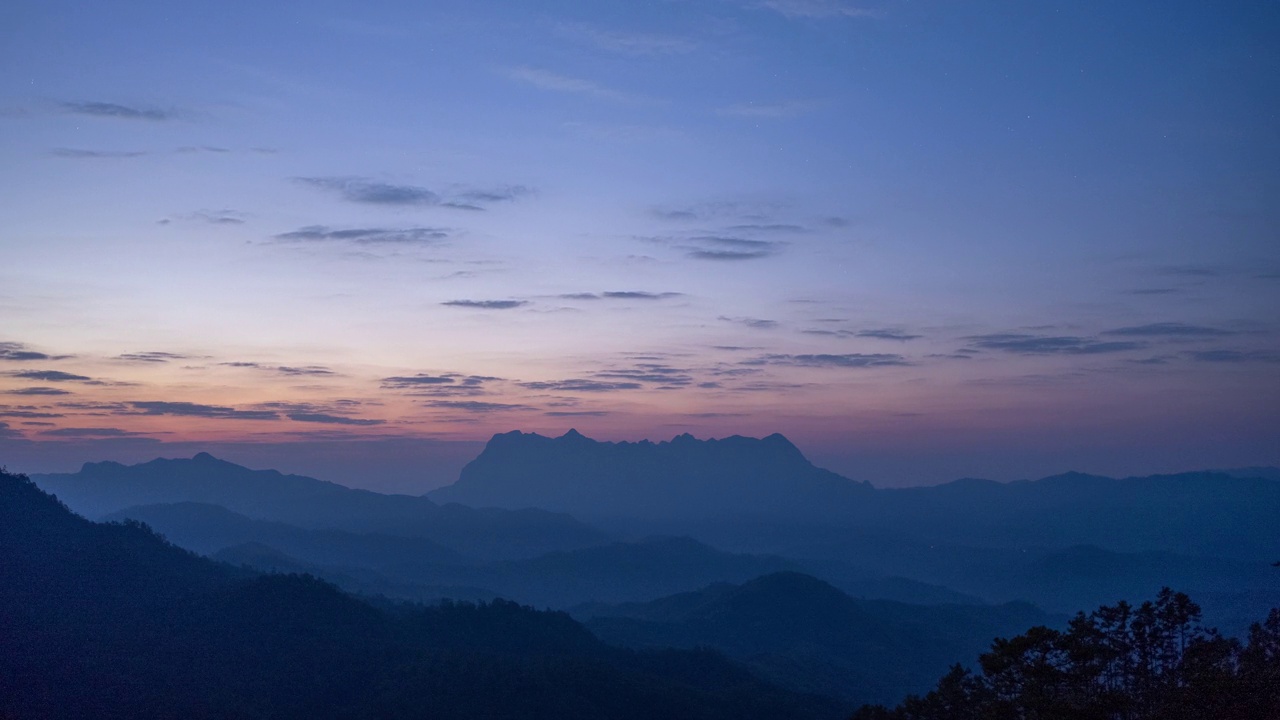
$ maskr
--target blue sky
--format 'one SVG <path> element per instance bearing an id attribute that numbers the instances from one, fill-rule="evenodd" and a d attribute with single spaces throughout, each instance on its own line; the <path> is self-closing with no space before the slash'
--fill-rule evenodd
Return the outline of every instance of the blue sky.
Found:
<path id="1" fill-rule="evenodd" d="M 785 433 L 821 465 L 884 485 L 936 482 L 967 474 L 1009 479 L 1074 469 L 1121 474 L 1280 462 L 1280 214 L 1279 11 L 1273 3 L 839 2 L 835 0 L 672 0 L 634 3 L 8 3 L 0 14 L 0 448 L 12 469 L 35 471 L 212 448 L 229 458 L 378 485 L 353 469 L 376 464 L 387 488 L 439 485 L 490 433 L 519 429 L 617 439 Z"/>

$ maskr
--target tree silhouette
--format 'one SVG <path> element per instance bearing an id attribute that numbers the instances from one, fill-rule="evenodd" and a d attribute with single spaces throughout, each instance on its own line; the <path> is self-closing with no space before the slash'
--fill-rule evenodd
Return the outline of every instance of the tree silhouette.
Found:
<path id="1" fill-rule="evenodd" d="M 1155 599 L 1134 607 L 1124 601 L 1073 617 L 1064 631 L 1039 626 L 1011 639 L 996 639 L 990 651 L 979 658 L 980 675 L 957 665 L 924 697 L 910 697 L 895 709 L 867 705 L 853 714 L 853 720 L 963 720 L 981 718 L 993 720 L 1190 720 L 1194 718 L 1240 720 L 1280 716 L 1280 609 L 1272 610 L 1265 622 L 1253 624 L 1245 644 L 1201 626 L 1201 610 L 1187 595 L 1163 588 Z"/>

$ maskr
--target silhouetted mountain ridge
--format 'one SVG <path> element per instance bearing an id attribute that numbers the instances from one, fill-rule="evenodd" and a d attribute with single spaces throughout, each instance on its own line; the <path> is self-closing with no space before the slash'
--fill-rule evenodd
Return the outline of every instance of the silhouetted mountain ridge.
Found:
<path id="1" fill-rule="evenodd" d="M 352 488 L 303 476 L 282 474 L 274 470 L 253 470 L 200 453 L 190 459 L 158 459 L 130 466 L 112 462 L 86 463 L 78 473 L 37 475 L 32 478 L 41 488 L 53 493 L 74 510 L 89 517 L 102 517 L 131 507 L 188 502 L 216 505 L 252 519 L 283 522 L 303 528 L 422 537 L 466 555 L 488 558 L 528 557 L 555 550 L 583 547 L 606 540 L 605 534 L 565 514 L 536 509 L 504 510 L 494 508 L 479 510 L 455 504 L 441 506 L 424 497 L 384 494 Z"/>
<path id="2" fill-rule="evenodd" d="M 687 517 L 811 514 L 819 507 L 834 513 L 870 486 L 813 466 L 794 445 L 779 433 L 760 439 L 737 436 L 701 441 L 686 433 L 664 442 L 598 442 L 571 430 L 557 439 L 516 431 L 495 435 L 480 455 L 463 469 L 457 483 L 428 493 L 430 498 L 443 502 L 453 501 L 477 507 L 549 507 L 580 516 Z"/>
<path id="3" fill-rule="evenodd" d="M 839 714 L 835 703 L 780 690 L 710 652 L 633 653 L 604 645 L 566 614 L 533 611 L 508 602 L 374 608 L 313 577 L 292 575 L 252 576 L 171 546 L 139 524 L 95 524 L 76 516 L 24 478 L 0 473 L 0 718 L 88 718 L 190 717 L 197 718 L 421 718 L 425 710 L 438 719 L 495 717 L 555 720 L 598 718 L 827 718 Z"/>

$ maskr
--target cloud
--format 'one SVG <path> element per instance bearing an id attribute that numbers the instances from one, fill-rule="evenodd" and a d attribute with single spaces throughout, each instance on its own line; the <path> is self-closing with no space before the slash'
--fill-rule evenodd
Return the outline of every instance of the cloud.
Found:
<path id="1" fill-rule="evenodd" d="M 504 70 L 508 78 L 527 84 L 539 89 L 555 92 L 581 95 L 615 102 L 632 103 L 641 102 L 643 98 L 602 86 L 592 81 L 566 76 L 540 69 L 523 66 L 518 66 Z"/>
<path id="2" fill-rule="evenodd" d="M 190 359 L 190 356 L 181 354 L 157 351 L 144 351 L 146 352 L 130 353 L 119 355 L 114 359 L 134 362 L 163 363 L 177 360 Z"/>
<path id="3" fill-rule="evenodd" d="M 1280 357 L 1263 353 L 1224 349 L 1188 352 L 1184 354 L 1197 362 L 1222 363 L 1267 362 L 1280 362 Z"/>
<path id="4" fill-rule="evenodd" d="M 907 341 L 920 338 L 922 335 L 910 334 L 889 329 L 869 329 L 855 333 L 855 337 L 901 341 Z"/>
<path id="5" fill-rule="evenodd" d="M 759 7 L 770 9 L 792 19 L 802 18 L 815 19 L 850 18 L 879 18 L 883 14 L 878 10 L 859 7 L 837 0 L 760 0 L 755 4 Z"/>
<path id="6" fill-rule="evenodd" d="M 782 247 L 782 243 L 755 239 L 715 235 L 704 235 L 690 238 L 684 241 L 693 244 L 683 246 L 687 257 L 702 260 L 723 261 L 746 260 L 762 258 L 772 255 Z"/>
<path id="7" fill-rule="evenodd" d="M 263 410 L 240 410 L 228 407 L 208 405 L 186 402 L 144 401 L 129 401 L 129 405 L 144 415 L 157 415 L 225 419 L 260 420 L 278 420 L 279 416 L 278 412 Z"/>
<path id="8" fill-rule="evenodd" d="M 599 294 L 588 292 L 560 294 L 557 298 L 568 300 L 595 300 L 608 299 L 631 300 L 660 300 L 681 297 L 684 293 L 674 292 L 662 292 L 658 293 L 643 291 L 606 291 Z"/>
<path id="9" fill-rule="evenodd" d="M 650 383 L 658 385 L 658 389 L 672 389 L 689 385 L 694 381 L 687 370 L 673 367 L 659 363 L 638 363 L 630 368 L 614 369 L 593 373 L 594 377 L 610 380 L 621 380 L 625 382 Z"/>
<path id="10" fill-rule="evenodd" d="M 809 229 L 799 225 L 782 223 L 768 223 L 766 224 L 741 224 L 729 226 L 727 229 L 731 231 L 738 232 L 777 233 L 808 233 Z"/>
<path id="11" fill-rule="evenodd" d="M 503 380 L 492 376 L 466 375 L 458 373 L 447 373 L 440 375 L 419 374 L 411 376 L 395 376 L 383 378 L 380 385 L 383 389 L 407 391 L 412 395 L 435 397 L 463 397 L 483 395 L 487 393 L 484 384 Z"/>
<path id="12" fill-rule="evenodd" d="M 64 102 L 59 105 L 65 112 L 82 115 L 133 120 L 162 121 L 172 120 L 176 118 L 176 113 L 158 109 L 123 105 L 115 103 L 103 102 Z"/>
<path id="13" fill-rule="evenodd" d="M 368 419 L 354 418 L 314 412 L 295 412 L 286 414 L 290 420 L 299 422 L 361 426 L 368 426 L 385 424 L 385 420 L 379 419 Z"/>
<path id="14" fill-rule="evenodd" d="M 908 366 L 912 364 L 899 354 L 878 354 L 769 354 L 746 362 L 743 364 L 769 364 L 811 367 L 855 368 L 868 368 L 894 366 Z"/>
<path id="15" fill-rule="evenodd" d="M 313 225 L 273 236 L 277 240 L 287 242 L 345 242 L 361 245 L 397 244 L 402 245 L 426 245 L 437 244 L 451 235 L 449 229 L 434 227 L 414 227 L 397 229 L 379 228 L 363 228 L 339 230 L 322 225 Z"/>
<path id="16" fill-rule="evenodd" d="M 547 411 L 542 414 L 552 417 L 602 417 L 611 414 L 607 411 L 600 411 Z"/>
<path id="17" fill-rule="evenodd" d="M 682 296 L 684 293 L 674 292 L 665 292 L 657 293 L 641 291 L 607 291 L 602 293 L 602 297 L 608 299 L 651 300 L 659 300 Z"/>
<path id="18" fill-rule="evenodd" d="M 1176 322 L 1164 322 L 1119 328 L 1103 331 L 1101 335 L 1127 336 L 1134 337 L 1216 337 L 1236 335 L 1236 332 L 1209 327 L 1193 325 Z"/>
<path id="19" fill-rule="evenodd" d="M 0 361 L 19 361 L 17 362 L 44 360 L 60 360 L 72 357 L 69 355 L 49 355 L 45 353 L 30 350 L 25 344 L 16 342 L 6 342 L 0 341 Z"/>
<path id="20" fill-rule="evenodd" d="M 51 150 L 49 154 L 55 157 L 69 159 L 113 159 L 134 158 L 146 155 L 146 151 L 106 151 L 59 147 Z"/>
<path id="21" fill-rule="evenodd" d="M 516 383 L 521 387 L 527 389 L 541 391 L 574 392 L 609 392 L 623 390 L 635 390 L 644 387 L 640 382 L 604 382 L 595 380 L 574 378 L 556 381 L 533 381 Z"/>
<path id="22" fill-rule="evenodd" d="M 269 369 L 281 374 L 291 376 L 328 376 L 337 374 L 333 370 L 322 366 L 303 366 L 299 367 L 291 366 L 279 366 Z"/>
<path id="23" fill-rule="evenodd" d="M 73 394 L 68 391 L 50 387 L 37 386 L 35 387 L 29 387 L 6 391 L 6 394 L 28 396 L 45 396 L 68 395 Z"/>
<path id="24" fill-rule="evenodd" d="M 224 209 L 225 210 L 203 210 L 192 213 L 183 218 L 215 225 L 243 225 L 246 221 L 243 216 L 243 214 L 236 211 Z"/>
<path id="25" fill-rule="evenodd" d="M 184 154 L 204 153 L 223 154 L 233 152 L 228 148 L 213 146 L 203 145 L 201 146 L 182 146 L 175 149 L 175 153 Z"/>
<path id="26" fill-rule="evenodd" d="M 697 49 L 699 44 L 687 38 L 665 35 L 629 33 L 602 30 L 586 24 L 562 24 L 557 28 L 560 35 L 584 42 L 602 50 L 628 56 L 657 56 L 687 54 Z"/>
<path id="27" fill-rule="evenodd" d="M 219 365 L 232 367 L 256 369 L 288 376 L 327 376 L 336 375 L 335 371 L 323 366 L 277 366 L 265 365 L 255 362 L 234 361 L 218 363 Z"/>
<path id="28" fill-rule="evenodd" d="M 508 202 L 532 194 L 533 190 L 523 185 L 509 185 L 486 189 L 463 189 L 453 195 L 457 200 L 472 203 L 489 203 Z"/>
<path id="29" fill-rule="evenodd" d="M 1027 334 L 1005 333 L 998 333 L 964 337 L 976 348 L 1028 355 L 1066 354 L 1079 355 L 1123 352 L 1145 348 L 1148 344 L 1138 341 L 1099 341 L 1094 339 L 1074 336 L 1043 336 Z"/>
<path id="30" fill-rule="evenodd" d="M 1190 278 L 1212 278 L 1221 277 L 1228 274 L 1227 269 L 1217 266 L 1191 264 L 1187 265 L 1164 266 L 1156 271 L 1159 275 Z"/>
<path id="31" fill-rule="evenodd" d="M 744 325 L 754 329 L 773 329 L 778 327 L 779 323 L 773 320 L 748 317 L 737 317 L 719 316 L 718 319 L 722 321 L 731 322 Z"/>
<path id="32" fill-rule="evenodd" d="M 461 307 L 481 309 L 497 310 L 514 309 L 528 304 L 528 301 L 514 300 L 467 300 L 454 300 L 441 303 L 441 305 L 455 307 Z"/>
<path id="33" fill-rule="evenodd" d="M 424 205 L 431 206 L 440 204 L 441 199 L 438 194 L 422 187 L 410 185 L 397 185 L 353 177 L 297 177 L 294 181 L 315 187 L 338 192 L 343 199 L 353 202 L 384 205 Z"/>
<path id="34" fill-rule="evenodd" d="M 115 428 L 68 427 L 51 430 L 41 431 L 40 435 L 57 437 L 96 438 L 135 437 L 144 436 L 148 434 Z"/>
<path id="35" fill-rule="evenodd" d="M 759 103 L 751 102 L 735 104 L 719 108 L 717 112 L 722 115 L 753 118 L 789 118 L 801 116 L 812 112 L 821 107 L 821 103 L 813 101 L 787 101 L 778 103 Z"/>
<path id="36" fill-rule="evenodd" d="M 773 254 L 769 252 L 757 251 L 731 251 L 709 250 L 692 250 L 687 253 L 687 257 L 699 260 L 724 261 L 732 261 L 756 259 L 766 257 Z"/>
<path id="37" fill-rule="evenodd" d="M 382 387 L 392 389 L 400 389 L 446 384 L 451 384 L 457 382 L 455 375 L 434 376 L 422 374 L 411 376 L 393 376 L 382 379 Z"/>
<path id="38" fill-rule="evenodd" d="M 533 409 L 525 405 L 477 401 L 463 401 L 433 400 L 426 403 L 430 407 L 458 410 L 475 413 L 486 413 L 516 410 L 528 410 Z"/>
<path id="39" fill-rule="evenodd" d="M 18 371 L 7 373 L 11 376 L 24 379 L 52 382 L 91 381 L 90 377 L 60 371 L 44 370 L 32 370 L 28 371 Z"/>
<path id="40" fill-rule="evenodd" d="M 60 413 L 56 413 L 44 412 L 36 409 L 36 406 L 10 406 L 0 405 L 0 417 L 27 418 L 56 418 L 65 417 Z"/>

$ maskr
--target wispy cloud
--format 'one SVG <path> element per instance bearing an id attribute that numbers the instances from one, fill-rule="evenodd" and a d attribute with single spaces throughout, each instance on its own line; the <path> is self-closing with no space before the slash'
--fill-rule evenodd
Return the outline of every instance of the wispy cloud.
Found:
<path id="1" fill-rule="evenodd" d="M 41 409 L 37 409 L 38 406 L 25 405 L 19 406 L 0 405 L 0 417 L 25 418 L 62 418 L 65 414 L 48 412 Z"/>
<path id="2" fill-rule="evenodd" d="M 792 100 L 783 102 L 767 103 L 748 102 L 734 104 L 720 108 L 716 111 L 722 115 L 751 118 L 775 118 L 779 119 L 797 117 L 811 113 L 822 107 L 822 103 L 815 101 Z"/>
<path id="3" fill-rule="evenodd" d="M 352 177 L 297 177 L 295 181 L 307 185 L 339 193 L 343 199 L 353 202 L 386 205 L 440 205 L 441 199 L 437 193 L 419 186 L 390 184 Z"/>
<path id="4" fill-rule="evenodd" d="M 907 366 L 913 364 L 900 354 L 772 354 L 764 355 L 752 360 L 744 361 L 744 364 L 759 365 L 783 365 L 807 367 L 850 368 L 870 368 L 896 366 Z"/>
<path id="5" fill-rule="evenodd" d="M 527 301 L 517 300 L 479 300 L 462 299 L 443 302 L 440 304 L 446 306 L 493 310 L 504 310 L 517 308 L 529 304 Z"/>
<path id="6" fill-rule="evenodd" d="M 86 376 L 69 373 L 61 371 L 47 370 L 30 370 L 26 371 L 18 371 L 7 373 L 11 376 L 24 379 L 51 382 L 91 382 L 92 378 Z"/>
<path id="7" fill-rule="evenodd" d="M 332 376 L 337 374 L 332 369 L 322 366 L 281 366 L 242 361 L 219 362 L 219 365 L 231 367 L 255 369 L 287 376 Z"/>
<path id="8" fill-rule="evenodd" d="M 508 78 L 547 91 L 580 95 L 613 102 L 632 103 L 647 102 L 646 98 L 610 88 L 589 80 L 567 76 L 541 69 L 524 66 L 505 68 L 504 72 Z"/>
<path id="9" fill-rule="evenodd" d="M 146 401 L 131 401 L 127 404 L 144 415 L 157 415 L 227 419 L 256 420 L 278 420 L 279 416 L 278 412 L 265 410 L 241 410 L 229 407 L 200 404 L 188 402 Z"/>
<path id="10" fill-rule="evenodd" d="M 686 257 L 699 260 L 724 261 L 733 261 L 765 258 L 775 254 L 783 247 L 785 243 L 726 235 L 698 235 L 684 238 L 646 238 L 647 240 L 661 244 L 674 246 L 684 251 Z"/>
<path id="11" fill-rule="evenodd" d="M 520 404 L 474 401 L 433 400 L 426 403 L 428 407 L 456 410 L 473 413 L 488 413 L 518 410 L 532 410 L 529 406 Z"/>
<path id="12" fill-rule="evenodd" d="M 780 324 L 774 320 L 749 317 L 740 317 L 718 316 L 719 320 L 743 325 L 750 328 L 757 329 L 774 329 Z"/>
<path id="13" fill-rule="evenodd" d="M 360 177 L 296 177 L 294 181 L 304 185 L 337 193 L 346 201 L 367 204 L 391 206 L 433 206 L 469 210 L 484 210 L 483 205 L 511 201 L 532 193 L 531 189 L 522 185 L 506 185 L 487 188 L 453 187 L 441 192 L 415 185 L 387 183 Z"/>
<path id="14" fill-rule="evenodd" d="M 1101 341 L 1091 338 L 1072 336 L 1049 336 L 1015 333 L 999 333 L 965 337 L 975 348 L 1000 351 L 1014 354 L 1035 355 L 1063 354 L 1080 355 L 1124 352 L 1145 348 L 1148 344 L 1138 341 Z"/>
<path id="15" fill-rule="evenodd" d="M 285 414 L 289 419 L 298 422 L 328 424 L 335 424 L 355 426 L 372 426 L 385 424 L 385 420 L 377 419 L 355 418 L 315 412 L 294 412 Z"/>
<path id="16" fill-rule="evenodd" d="M 572 393 L 579 392 L 593 393 L 640 389 L 643 385 L 638 382 L 609 382 L 587 379 L 574 378 L 565 380 L 551 381 L 533 381 L 516 383 L 522 388 L 540 391 L 551 391 Z"/>
<path id="17" fill-rule="evenodd" d="M 131 106 L 115 103 L 90 101 L 92 102 L 66 102 L 60 103 L 60 107 L 64 112 L 88 116 L 132 120 L 159 121 L 174 120 L 178 115 L 173 111 L 149 107 Z"/>
<path id="18" fill-rule="evenodd" d="M 433 227 L 336 229 L 322 225 L 314 225 L 300 228 L 294 231 L 273 235 L 274 240 L 285 242 L 342 242 L 360 245 L 428 245 L 437 244 L 451 236 L 451 231 L 446 228 Z"/>
<path id="19" fill-rule="evenodd" d="M 31 361 L 56 359 L 46 354 L 29 349 L 23 343 L 11 342 L 0 342 L 0 360 L 15 361 Z"/>
<path id="20" fill-rule="evenodd" d="M 400 391 L 410 395 L 434 397 L 472 397 L 488 394 L 487 383 L 501 382 L 503 378 L 477 375 L 466 375 L 459 373 L 447 373 L 439 375 L 421 374 L 410 376 L 392 376 L 381 379 L 381 388 Z"/>
<path id="21" fill-rule="evenodd" d="M 118 356 L 114 359 L 132 362 L 163 363 L 179 360 L 190 359 L 190 356 L 176 353 L 157 351 L 146 351 L 135 353 L 127 353 Z"/>
<path id="22" fill-rule="evenodd" d="M 118 428 L 102 427 L 69 427 L 42 431 L 39 433 L 43 436 L 81 438 L 111 438 L 134 437 L 144 437 L 148 434 Z"/>
<path id="23" fill-rule="evenodd" d="M 634 300 L 659 300 L 673 298 L 682 296 L 684 294 L 677 292 L 662 292 L 658 293 L 643 291 L 607 291 L 600 294 L 603 299 Z"/>
<path id="24" fill-rule="evenodd" d="M 1195 351 L 1188 352 L 1184 354 L 1194 361 L 1210 363 L 1231 363 L 1262 362 L 1273 363 L 1280 362 L 1280 356 L 1267 353 L 1252 351 L 1243 351 L 1231 349 L 1213 349 L 1215 350 Z"/>
<path id="25" fill-rule="evenodd" d="M 852 5 L 841 0 L 758 0 L 756 6 L 773 10 L 789 18 L 827 19 L 832 18 L 879 18 L 884 14 L 878 10 Z"/>
<path id="26" fill-rule="evenodd" d="M 900 331 L 889 329 L 867 329 L 855 333 L 855 337 L 899 341 L 907 341 L 917 339 L 923 336 L 920 335 L 907 333 Z"/>
<path id="27" fill-rule="evenodd" d="M 70 159 L 118 159 L 140 157 L 149 154 L 144 151 L 110 151 L 60 147 L 50 150 L 49 154 L 54 157 Z"/>
<path id="28" fill-rule="evenodd" d="M 25 396 L 51 396 L 68 395 L 72 394 L 70 391 L 46 386 L 33 386 L 5 391 L 6 394 Z"/>
<path id="29" fill-rule="evenodd" d="M 588 44 L 602 50 L 628 56 L 657 56 L 686 54 L 695 51 L 699 45 L 689 38 L 668 35 L 629 33 L 605 30 L 586 24 L 574 23 L 560 25 L 556 30 L 562 36 Z"/>
<path id="30" fill-rule="evenodd" d="M 1134 326 L 1124 327 L 1103 331 L 1101 335 L 1140 337 L 1218 337 L 1236 335 L 1236 332 L 1217 328 L 1174 322 L 1163 322 Z"/>

